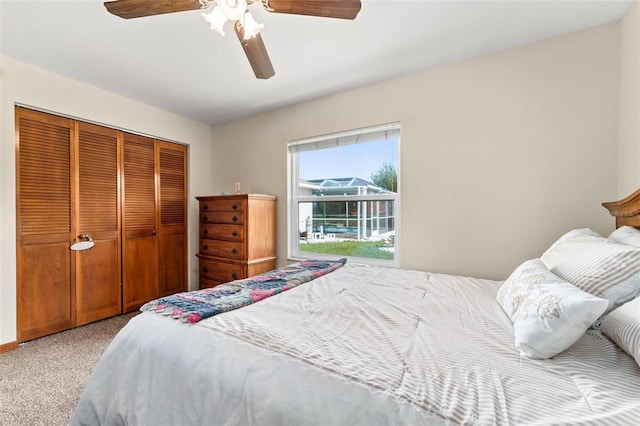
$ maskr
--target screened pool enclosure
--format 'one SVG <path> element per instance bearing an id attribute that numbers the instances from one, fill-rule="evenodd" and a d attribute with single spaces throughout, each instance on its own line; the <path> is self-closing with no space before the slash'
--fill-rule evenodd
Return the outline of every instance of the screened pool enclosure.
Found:
<path id="1" fill-rule="evenodd" d="M 325 201 L 321 198 L 337 195 L 355 195 L 359 196 L 377 194 L 393 193 L 370 182 L 360 178 L 347 177 L 326 179 L 301 180 L 299 186 L 300 195 L 318 197 L 318 201 L 299 203 L 299 232 L 302 240 L 327 240 L 346 239 L 359 240 L 392 238 L 394 227 L 393 200 L 333 201 Z"/>

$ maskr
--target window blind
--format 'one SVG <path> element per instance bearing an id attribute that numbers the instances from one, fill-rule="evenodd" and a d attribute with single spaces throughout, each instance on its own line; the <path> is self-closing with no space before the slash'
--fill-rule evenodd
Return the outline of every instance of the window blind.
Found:
<path id="1" fill-rule="evenodd" d="M 361 143 L 399 138 L 400 134 L 400 122 L 396 122 L 386 124 L 357 129 L 314 137 L 290 141 L 288 145 L 291 153 L 294 153 L 332 148 Z"/>

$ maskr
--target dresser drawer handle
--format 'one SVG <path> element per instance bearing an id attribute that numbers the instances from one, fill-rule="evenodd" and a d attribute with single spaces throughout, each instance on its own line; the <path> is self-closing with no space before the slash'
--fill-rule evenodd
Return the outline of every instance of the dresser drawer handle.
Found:
<path id="1" fill-rule="evenodd" d="M 208 273 L 209 271 L 207 267 L 204 267 L 203 270 L 204 273 Z"/>
<path id="2" fill-rule="evenodd" d="M 235 247 L 232 251 L 233 254 L 237 254 L 238 251 Z"/>
<path id="3" fill-rule="evenodd" d="M 237 237 L 238 236 L 238 232 L 237 231 L 233 231 L 232 234 L 233 237 Z"/>
<path id="4" fill-rule="evenodd" d="M 237 210 L 238 209 L 238 205 L 237 204 L 233 204 L 232 207 L 233 210 Z"/>
<path id="5" fill-rule="evenodd" d="M 204 215 L 206 216 L 203 216 L 203 221 L 206 221 L 204 222 L 208 221 L 208 216 Z"/>
<path id="6" fill-rule="evenodd" d="M 238 220 L 238 217 L 234 216 L 233 215 L 232 221 L 235 222 Z"/>
<path id="7" fill-rule="evenodd" d="M 232 275 L 231 275 L 234 280 L 238 279 L 238 277 L 237 273 L 233 272 Z"/>
<path id="8" fill-rule="evenodd" d="M 206 235 L 207 233 L 208 235 L 208 229 L 204 229 L 203 233 Z"/>
<path id="9" fill-rule="evenodd" d="M 203 210 L 208 210 L 208 205 L 205 204 L 203 207 Z"/>
<path id="10" fill-rule="evenodd" d="M 208 245 L 204 244 L 206 245 L 203 246 L 204 250 L 208 250 L 209 249 Z"/>

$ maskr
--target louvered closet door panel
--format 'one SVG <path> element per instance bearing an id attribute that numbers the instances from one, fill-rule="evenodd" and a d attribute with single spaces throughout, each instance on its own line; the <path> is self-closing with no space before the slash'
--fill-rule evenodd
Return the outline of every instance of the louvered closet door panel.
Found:
<path id="1" fill-rule="evenodd" d="M 124 191 L 123 200 L 123 246 L 122 250 L 123 268 L 123 308 L 126 313 L 137 309 L 145 302 L 158 297 L 159 293 L 159 286 L 158 279 L 159 273 L 158 262 L 156 180 L 155 161 L 155 140 L 125 133 L 123 146 L 124 154 L 123 172 L 124 177 L 123 182 Z"/>
<path id="2" fill-rule="evenodd" d="M 18 245 L 17 268 L 17 341 L 25 341 L 73 327 L 75 323 L 74 279 L 71 273 L 74 266 L 69 247 L 72 236 L 71 209 L 72 168 L 71 145 L 74 123 L 70 120 L 16 107 L 17 151 L 17 241 Z"/>
<path id="3" fill-rule="evenodd" d="M 187 242 L 186 181 L 186 147 L 179 144 L 157 141 L 160 183 L 159 187 L 160 201 L 160 289 L 161 295 L 166 295 L 188 290 L 186 271 Z"/>
<path id="4" fill-rule="evenodd" d="M 89 234 L 93 239 L 96 245 L 88 250 L 75 252 L 77 257 L 77 264 L 81 266 L 76 269 L 76 321 L 79 325 L 116 315 L 121 312 L 120 261 L 119 196 L 118 164 L 119 154 L 118 131 L 111 129 L 84 123 L 78 123 L 78 154 L 78 234 Z"/>

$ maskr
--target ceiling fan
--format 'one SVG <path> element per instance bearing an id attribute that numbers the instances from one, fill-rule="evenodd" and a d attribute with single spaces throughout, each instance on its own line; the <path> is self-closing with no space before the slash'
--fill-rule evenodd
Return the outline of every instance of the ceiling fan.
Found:
<path id="1" fill-rule="evenodd" d="M 169 13 L 203 9 L 215 4 L 214 8 L 211 13 L 202 14 L 203 18 L 210 24 L 212 29 L 224 35 L 223 25 L 228 21 L 235 21 L 234 28 L 257 79 L 267 79 L 272 77 L 275 73 L 260 33 L 263 25 L 256 22 L 248 10 L 248 6 L 254 3 L 260 3 L 263 8 L 269 12 L 343 19 L 354 19 L 360 10 L 361 6 L 360 0 L 118 0 L 105 2 L 105 6 L 110 13 L 126 19 Z"/>

